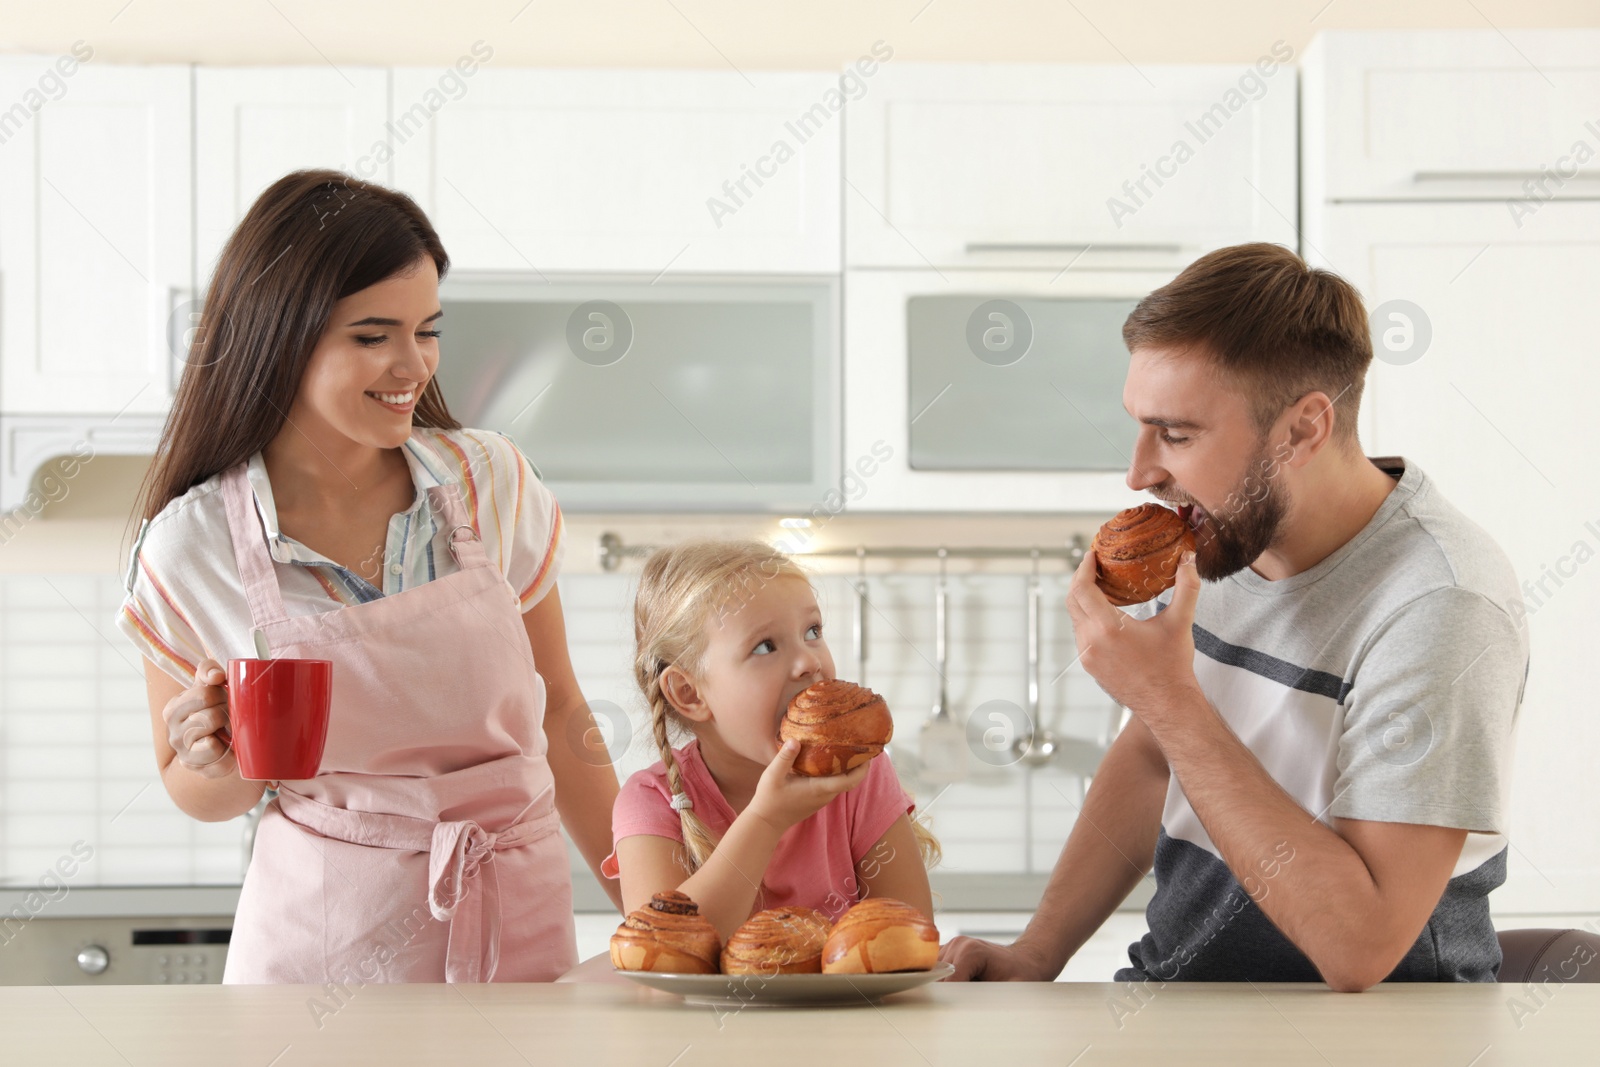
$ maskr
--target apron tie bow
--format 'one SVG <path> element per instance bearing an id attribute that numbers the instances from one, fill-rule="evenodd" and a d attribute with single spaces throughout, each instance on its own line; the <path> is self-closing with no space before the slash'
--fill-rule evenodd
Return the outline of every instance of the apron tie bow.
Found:
<path id="1" fill-rule="evenodd" d="M 402 815 L 338 809 L 285 789 L 275 801 L 284 815 L 302 827 L 322 835 L 354 843 L 429 853 L 428 906 L 434 919 L 449 924 L 445 978 L 447 982 L 488 982 L 497 970 L 500 953 L 501 907 L 495 852 L 503 849 L 521 847 L 559 830 L 559 816 L 552 803 L 541 813 L 514 823 L 495 833 L 470 820 L 432 822 Z"/>
<path id="2" fill-rule="evenodd" d="M 429 866 L 429 907 L 436 920 L 450 922 L 447 955 L 447 981 L 481 982 L 491 979 L 498 966 L 500 935 L 500 899 L 494 851 L 499 835 L 485 830 L 472 819 L 437 823 L 433 829 Z"/>
<path id="3" fill-rule="evenodd" d="M 430 854 L 429 893 L 430 909 L 435 918 L 441 921 L 451 920 L 462 903 L 469 895 L 469 883 L 482 872 L 486 883 L 495 877 L 493 869 L 493 852 L 499 835 L 485 830 L 473 820 L 436 823 L 433 829 Z"/>

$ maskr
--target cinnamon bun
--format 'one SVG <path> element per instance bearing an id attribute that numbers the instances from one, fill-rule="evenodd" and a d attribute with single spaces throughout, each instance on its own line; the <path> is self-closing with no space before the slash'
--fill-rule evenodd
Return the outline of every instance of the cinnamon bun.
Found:
<path id="1" fill-rule="evenodd" d="M 892 738 L 893 722 L 884 699 L 869 689 L 836 678 L 815 683 L 799 693 L 791 700 L 779 730 L 781 740 L 797 740 L 801 746 L 793 765 L 795 773 L 807 776 L 826 776 L 844 773 L 878 755 Z"/>
<path id="2" fill-rule="evenodd" d="M 740 975 L 755 974 L 767 975 L 813 973 L 821 973 L 823 949 L 832 925 L 823 914 L 807 907 L 767 909 L 751 916 L 728 940 L 722 951 L 721 964 L 723 973 Z"/>
<path id="3" fill-rule="evenodd" d="M 1184 551 L 1195 551 L 1195 533 L 1179 514 L 1153 502 L 1121 511 L 1102 526 L 1094 537 L 1091 549 L 1097 559 L 1097 584 L 1113 605 L 1126 606 L 1147 601 L 1175 585 L 1178 567 Z"/>
<path id="4" fill-rule="evenodd" d="M 720 938 L 713 924 L 699 913 L 698 904 L 681 891 L 670 890 L 654 894 L 650 903 L 630 913 L 610 939 L 610 956 L 614 967 L 620 970 L 699 974 L 718 974 Z"/>
<path id="5" fill-rule="evenodd" d="M 880 897 L 861 900 L 842 915 L 827 938 L 823 952 L 822 969 L 824 973 L 879 973 L 931 969 L 938 961 L 939 937 L 936 927 L 920 910 L 899 900 Z"/>

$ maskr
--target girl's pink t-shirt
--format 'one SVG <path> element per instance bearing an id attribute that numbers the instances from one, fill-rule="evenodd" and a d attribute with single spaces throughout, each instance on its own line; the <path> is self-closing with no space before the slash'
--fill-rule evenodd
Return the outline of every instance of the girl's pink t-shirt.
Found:
<path id="1" fill-rule="evenodd" d="M 888 757 L 879 755 L 870 762 L 868 774 L 861 783 L 786 831 L 779 839 L 751 913 L 769 908 L 803 906 L 822 911 L 834 919 L 863 896 L 865 887 L 857 883 L 856 864 L 867 859 L 878 842 L 900 815 L 915 811 L 914 799 L 903 789 Z M 671 793 L 663 762 L 631 775 L 620 791 L 613 810 L 613 851 L 603 862 L 602 871 L 609 879 L 620 876 L 614 842 L 640 834 L 683 841 L 679 814 L 670 807 Z M 695 812 L 717 838 L 726 833 L 736 816 L 705 766 L 697 740 L 674 752 Z M 888 862 L 890 855 L 872 857 L 878 863 Z"/>

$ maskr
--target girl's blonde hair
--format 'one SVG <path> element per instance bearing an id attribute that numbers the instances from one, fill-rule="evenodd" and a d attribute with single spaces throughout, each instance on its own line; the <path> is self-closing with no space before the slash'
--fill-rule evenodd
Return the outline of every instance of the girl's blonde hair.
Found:
<path id="1" fill-rule="evenodd" d="M 764 542 L 753 540 L 696 540 L 657 550 L 646 560 L 640 577 L 634 612 L 636 646 L 635 677 L 649 707 L 654 738 L 673 795 L 685 794 L 683 775 L 672 748 L 669 727 L 693 735 L 693 726 L 674 709 L 662 690 L 661 675 L 673 664 L 695 679 L 701 675 L 710 622 L 720 625 L 736 614 L 767 583 L 780 578 L 795 578 L 809 583 L 809 575 L 786 554 Z M 719 841 L 691 807 L 678 811 L 691 874 L 706 862 Z M 924 866 L 937 864 L 940 852 L 937 840 L 918 819 L 911 823 Z"/>

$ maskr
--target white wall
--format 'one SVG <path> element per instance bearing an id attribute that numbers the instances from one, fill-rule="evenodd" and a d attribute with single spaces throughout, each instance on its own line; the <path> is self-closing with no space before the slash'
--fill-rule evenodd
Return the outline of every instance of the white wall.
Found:
<path id="1" fill-rule="evenodd" d="M 1238 0 L 1222 4 L 1174 0 L 1075 0 L 1070 4 L 1055 0 L 673 0 L 463 0 L 447 4 L 431 0 L 285 0 L 219 3 L 214 0 L 61 0 L 49 4 L 7 0 L 0 4 L 0 50 L 60 51 L 80 38 L 94 45 L 98 59 L 123 62 L 440 64 L 452 61 L 464 47 L 480 37 L 496 49 L 495 62 L 510 65 L 829 68 L 853 59 L 878 38 L 893 44 L 898 60 L 1025 62 L 1249 62 L 1280 37 L 1300 53 L 1315 31 L 1334 28 L 1498 28 L 1600 25 L 1600 6 L 1589 0 L 1416 0 L 1402 4 L 1373 0 Z"/>

